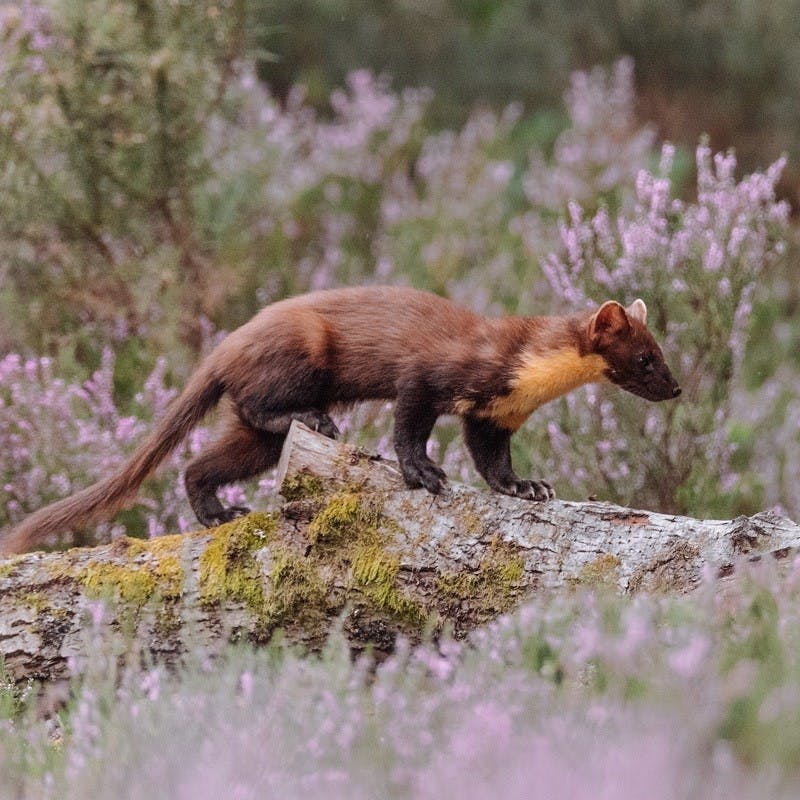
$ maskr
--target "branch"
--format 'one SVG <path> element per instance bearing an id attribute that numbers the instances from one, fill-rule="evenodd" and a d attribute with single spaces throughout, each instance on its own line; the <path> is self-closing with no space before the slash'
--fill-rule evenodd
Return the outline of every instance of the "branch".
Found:
<path id="1" fill-rule="evenodd" d="M 145 652 L 168 661 L 176 661 L 190 648 L 219 653 L 229 640 L 267 641 L 279 627 L 287 640 L 315 650 L 338 623 L 356 651 L 368 645 L 388 651 L 399 633 L 415 639 L 446 624 L 459 636 L 518 605 L 531 592 L 578 584 L 606 584 L 628 592 L 647 590 L 690 591 L 709 568 L 721 576 L 730 574 L 737 559 L 782 558 L 800 546 L 800 526 L 771 512 L 725 521 L 705 521 L 592 502 L 533 503 L 457 484 L 438 497 L 405 488 L 396 466 L 355 448 L 325 438 L 293 422 L 277 472 L 285 504 L 274 514 L 256 513 L 218 528 L 146 541 L 122 539 L 105 546 L 19 556 L 0 563 L 0 654 L 13 678 L 56 678 L 66 673 L 68 659 L 82 659 L 96 639 L 109 640 L 115 653 Z"/>

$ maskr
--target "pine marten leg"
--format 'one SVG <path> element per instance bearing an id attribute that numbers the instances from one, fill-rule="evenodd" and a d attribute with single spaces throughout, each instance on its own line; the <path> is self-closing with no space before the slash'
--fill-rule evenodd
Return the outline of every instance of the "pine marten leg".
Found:
<path id="1" fill-rule="evenodd" d="M 493 490 L 509 495 L 533 500 L 542 501 L 554 498 L 556 493 L 546 481 L 521 480 L 513 470 L 510 451 L 511 431 L 499 427 L 489 420 L 472 417 L 463 417 L 463 428 L 465 441 L 478 471 Z"/>
<path id="2" fill-rule="evenodd" d="M 340 431 L 326 411 L 328 404 L 327 392 L 330 385 L 330 376 L 327 370 L 314 368 L 299 356 L 294 368 L 293 381 L 269 380 L 266 386 L 249 386 L 245 392 L 232 394 L 232 398 L 242 419 L 254 428 L 268 433 L 287 434 L 292 420 L 298 420 L 310 428 L 330 438 L 336 438 Z"/>
<path id="3" fill-rule="evenodd" d="M 331 418 L 326 412 L 318 409 L 311 409 L 306 411 L 280 412 L 261 412 L 246 413 L 240 408 L 243 414 L 250 424 L 264 432 L 285 435 L 289 430 L 292 420 L 297 420 L 313 430 L 320 433 L 329 438 L 335 439 L 340 435 L 340 431 Z"/>
<path id="4" fill-rule="evenodd" d="M 252 477 L 275 465 L 279 459 L 285 435 L 264 432 L 255 429 L 237 419 L 231 423 L 224 435 L 190 463 L 185 471 L 185 484 L 190 504 L 199 522 L 207 527 L 218 525 L 249 513 L 249 508 L 241 506 L 224 507 L 215 493 L 220 487 Z"/>
<path id="5" fill-rule="evenodd" d="M 409 488 L 425 487 L 431 493 L 438 494 L 446 482 L 446 475 L 428 456 L 426 450 L 427 441 L 438 416 L 431 393 L 425 386 L 415 382 L 404 386 L 398 393 L 395 409 L 394 445 L 404 479 Z"/>

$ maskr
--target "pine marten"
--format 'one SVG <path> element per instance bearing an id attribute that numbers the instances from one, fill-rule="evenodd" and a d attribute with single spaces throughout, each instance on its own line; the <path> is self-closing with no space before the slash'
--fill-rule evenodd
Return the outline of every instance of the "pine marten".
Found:
<path id="1" fill-rule="evenodd" d="M 426 454 L 426 443 L 438 416 L 452 413 L 462 418 L 465 443 L 479 472 L 494 491 L 541 502 L 555 497 L 548 482 L 520 479 L 512 468 L 509 439 L 533 411 L 546 402 L 589 382 L 609 382 L 650 401 L 677 397 L 681 392 L 646 324 L 646 305 L 639 299 L 626 308 L 610 300 L 594 311 L 570 316 L 490 318 L 473 313 L 431 293 L 400 287 L 368 287 L 320 291 L 275 302 L 225 338 L 197 369 L 156 430 L 115 475 L 31 515 L 0 540 L 0 552 L 12 553 L 32 548 L 51 536 L 106 519 L 133 500 L 142 482 L 225 395 L 231 402 L 226 404 L 223 436 L 189 464 L 184 475 L 188 498 L 199 522 L 208 527 L 248 513 L 246 507 L 223 507 L 215 492 L 222 486 L 254 476 L 275 465 L 293 418 L 332 438 L 339 433 L 328 412 L 339 406 L 372 399 L 395 401 L 394 445 L 406 486 L 440 493 L 447 476 Z"/>

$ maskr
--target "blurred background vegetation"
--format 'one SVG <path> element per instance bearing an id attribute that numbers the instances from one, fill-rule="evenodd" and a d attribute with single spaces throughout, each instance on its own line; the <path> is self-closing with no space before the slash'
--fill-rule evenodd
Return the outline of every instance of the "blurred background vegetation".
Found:
<path id="1" fill-rule="evenodd" d="M 670 272 L 652 257 L 623 285 L 616 276 L 629 244 L 621 235 L 647 216 L 640 173 L 669 182 L 671 197 L 698 202 L 694 150 L 703 136 L 711 151 L 737 150 L 736 180 L 788 154 L 787 167 L 773 171 L 779 197 L 800 206 L 800 17 L 794 0 L 612 0 L 197 0 L 27 0 L 0 6 L 0 352 L 51 357 L 60 378 L 81 383 L 97 369 L 112 369 L 115 414 L 148 419 L 139 391 L 162 357 L 159 380 L 178 387 L 219 334 L 244 322 L 262 305 L 294 292 L 335 285 L 391 281 L 432 289 L 486 312 L 542 313 L 568 308 L 611 287 L 621 301 L 646 292 L 656 328 L 680 374 L 697 377 L 686 404 L 655 419 L 627 398 L 556 406 L 516 439 L 519 467 L 561 471 L 575 494 L 600 485 L 603 498 L 701 514 L 735 514 L 775 502 L 800 511 L 791 476 L 800 466 L 800 384 L 797 257 L 774 213 L 771 184 L 751 202 L 730 175 L 716 186 L 745 216 L 724 223 L 724 205 L 705 205 L 706 229 L 672 209 L 661 215 L 669 236 L 685 235 L 694 249 Z M 48 455 L 32 446 L 0 475 L 20 514 L 95 476 L 80 471 L 46 485 Z M 606 282 L 581 276 L 578 295 L 557 291 L 547 269 L 569 250 L 568 237 L 591 236 L 594 212 L 608 215 L 609 240 L 583 252 L 611 276 Z M 10 449 L 42 410 L 29 407 L 0 428 Z M 723 249 L 722 284 L 707 267 L 710 245 Z M 438 446 L 446 462 L 456 433 L 444 427 Z M 742 255 L 740 224 L 760 243 Z M 23 473 L 39 488 L 16 493 Z M 53 424 L 56 429 L 74 412 L 63 406 Z M 660 149 L 665 140 L 676 146 L 666 164 Z M 16 361 L 7 374 L 17 381 L 26 369 Z"/>
<path id="2" fill-rule="evenodd" d="M 349 71 L 365 67 L 391 75 L 395 86 L 430 86 L 438 99 L 429 120 L 448 128 L 462 123 L 477 103 L 498 109 L 510 102 L 521 102 L 531 118 L 529 135 L 552 142 L 564 123 L 562 95 L 572 71 L 611 64 L 622 55 L 634 57 L 639 116 L 655 124 L 660 137 L 693 148 L 701 134 L 708 134 L 713 150 L 735 147 L 742 167 L 748 170 L 766 166 L 785 151 L 793 163 L 784 178 L 783 190 L 797 202 L 800 136 L 800 13 L 792 0 L 574 0 L 262 0 L 254 10 L 262 29 L 255 39 L 274 56 L 260 61 L 259 74 L 283 97 L 297 81 L 308 87 L 309 100 L 323 109 L 333 88 L 342 85 Z"/>
<path id="3" fill-rule="evenodd" d="M 134 330 L 142 325 L 152 292 L 164 292 L 186 309 L 177 337 L 194 352 L 201 344 L 200 319 L 209 316 L 222 327 L 241 322 L 258 304 L 232 310 L 230 296 L 242 279 L 231 279 L 226 264 L 242 253 L 219 251 L 220 240 L 248 220 L 248 193 L 258 181 L 226 186 L 228 197 L 209 198 L 220 152 L 209 146 L 209 121 L 216 115 L 232 117 L 241 112 L 242 94 L 231 90 L 239 63 L 251 62 L 270 93 L 286 105 L 294 87 L 303 86 L 303 104 L 331 116 L 331 98 L 352 71 L 365 68 L 388 77 L 390 88 L 429 87 L 434 93 L 403 156 L 412 170 L 423 132 L 460 128 L 478 106 L 500 111 L 510 103 L 520 104 L 522 117 L 501 145 L 519 164 L 533 147 L 549 154 L 569 121 L 562 98 L 573 70 L 612 65 L 622 54 L 634 57 L 637 117 L 653 126 L 657 136 L 691 152 L 703 134 L 715 151 L 734 147 L 742 170 L 762 169 L 785 152 L 790 158 L 778 191 L 797 206 L 800 173 L 800 18 L 793 0 L 765 4 L 746 0 L 425 0 L 204 0 L 200 3 L 94 0 L 3 5 L 4 107 L 0 152 L 3 162 L 0 232 L 6 241 L 2 277 L 18 288 L 0 319 L 0 343 L 5 349 L 28 346 L 41 353 L 61 346 L 65 330 L 71 343 L 79 323 L 89 341 L 95 320 L 118 320 L 123 306 Z M 62 283 L 62 300 L 92 300 L 80 313 L 69 303 L 49 303 L 51 289 Z M 264 259 L 274 263 L 287 255 L 274 239 L 263 241 Z M 45 256 L 58 262 L 56 269 L 27 269 Z M 88 344 L 83 356 L 99 364 L 99 349 Z M 70 245 L 71 253 L 53 243 L 54 228 Z M 166 270 L 147 268 L 157 249 Z M 38 320 L 34 330 L 23 322 L 32 315 Z"/>

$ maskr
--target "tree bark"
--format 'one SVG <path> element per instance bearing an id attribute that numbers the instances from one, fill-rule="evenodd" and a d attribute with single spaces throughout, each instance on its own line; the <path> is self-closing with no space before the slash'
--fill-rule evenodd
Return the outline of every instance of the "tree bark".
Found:
<path id="1" fill-rule="evenodd" d="M 741 559 L 784 558 L 800 548 L 800 526 L 770 511 L 726 521 L 689 519 L 595 502 L 530 502 L 456 484 L 438 496 L 406 489 L 396 465 L 293 424 L 277 471 L 285 504 L 274 514 L 257 513 L 218 528 L 146 541 L 125 539 L 99 547 L 23 555 L 0 561 L 0 653 L 12 678 L 58 678 L 80 665 L 99 642 L 121 657 L 153 656 L 172 663 L 189 650 L 217 653 L 231 640 L 267 641 L 279 627 L 287 640 L 316 650 L 338 623 L 356 651 L 368 645 L 389 652 L 398 633 L 415 639 L 446 624 L 459 636 L 519 604 L 528 593 L 571 585 L 608 585 L 623 591 L 691 591 L 707 570 L 725 577 Z"/>

